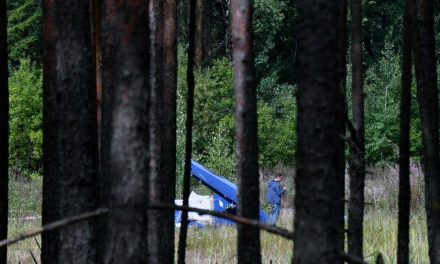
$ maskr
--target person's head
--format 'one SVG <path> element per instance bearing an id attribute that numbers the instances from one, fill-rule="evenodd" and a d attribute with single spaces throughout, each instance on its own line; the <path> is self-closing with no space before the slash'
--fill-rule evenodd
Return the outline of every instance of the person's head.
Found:
<path id="1" fill-rule="evenodd" d="M 278 172 L 278 173 L 275 174 L 275 176 L 274 180 L 278 182 L 282 181 L 283 179 L 283 175 L 282 174 Z"/>

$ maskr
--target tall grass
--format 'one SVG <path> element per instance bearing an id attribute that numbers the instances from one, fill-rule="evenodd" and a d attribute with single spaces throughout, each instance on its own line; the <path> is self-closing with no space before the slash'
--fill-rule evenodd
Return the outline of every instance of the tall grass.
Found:
<path id="1" fill-rule="evenodd" d="M 380 252 L 383 256 L 386 263 L 396 263 L 397 231 L 398 172 L 395 166 L 382 166 L 368 169 L 370 173 L 367 178 L 365 194 L 367 205 L 365 211 L 364 234 L 364 255 L 369 263 L 373 263 L 375 256 Z M 236 227 L 209 227 L 201 229 L 190 229 L 188 234 L 187 263 L 236 263 Z M 41 215 L 41 180 L 34 181 L 11 181 L 10 190 L 11 208 L 10 212 L 12 217 L 9 228 L 9 237 L 13 236 L 41 225 L 41 219 L 28 221 L 25 216 Z M 424 211 L 424 187 L 422 170 L 417 164 L 413 162 L 411 169 L 412 197 L 411 202 L 410 237 L 410 263 L 429 263 L 428 256 L 426 218 Z M 293 252 L 293 242 L 272 234 L 261 231 L 261 251 L 263 263 L 290 263 Z M 39 261 L 39 250 L 36 242 L 31 238 L 9 247 L 8 253 L 9 263 L 34 264 L 29 251 L 31 250 Z M 278 171 L 286 175 L 286 183 L 290 191 L 283 201 L 283 205 L 291 208 L 293 199 L 293 184 L 294 168 L 279 166 L 272 170 L 261 170 L 260 177 L 262 192 L 262 200 L 264 200 L 265 183 Z M 278 225 L 287 229 L 293 230 L 294 209 L 283 208 L 281 214 Z"/>

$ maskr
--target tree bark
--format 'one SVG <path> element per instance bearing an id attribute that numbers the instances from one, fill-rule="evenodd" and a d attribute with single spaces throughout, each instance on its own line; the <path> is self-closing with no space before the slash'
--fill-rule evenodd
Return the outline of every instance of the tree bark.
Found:
<path id="1" fill-rule="evenodd" d="M 163 152 L 163 168 L 161 177 L 164 183 L 162 201 L 169 203 L 173 203 L 176 195 L 176 132 L 177 128 L 176 119 L 176 106 L 177 100 L 176 96 L 177 90 L 177 5 L 176 0 L 164 0 L 163 33 L 163 93 L 163 123 L 164 127 Z M 163 225 L 165 229 L 161 239 L 164 241 L 161 247 L 162 256 L 161 263 L 174 263 L 174 254 L 175 250 L 174 243 L 175 239 L 174 224 L 174 211 L 164 212 Z"/>
<path id="2" fill-rule="evenodd" d="M 56 218 L 63 218 L 94 210 L 97 206 L 96 183 L 98 165 L 97 158 L 96 107 L 94 54 L 92 45 L 91 30 L 91 11 L 89 1 L 54 1 L 48 0 L 44 3 L 48 17 L 45 21 L 46 47 L 45 52 L 44 83 L 45 96 L 44 113 L 48 115 L 44 125 L 45 140 L 43 152 L 45 156 L 44 161 L 44 177 L 46 178 L 44 194 L 49 195 L 44 205 L 43 222 L 53 221 L 52 216 Z M 95 222 L 89 221 L 62 229 L 56 234 L 56 239 L 49 234 L 49 239 L 55 239 L 47 244 L 43 241 L 43 260 L 52 263 L 96 263 L 96 241 Z M 44 246 L 48 246 L 48 251 L 44 250 Z M 60 244 L 51 246 L 52 242 Z M 57 194 L 47 194 L 53 191 Z"/>
<path id="3" fill-rule="evenodd" d="M 43 199 L 42 222 L 44 226 L 59 219 L 58 204 L 58 192 L 53 190 L 59 190 L 58 176 L 59 171 L 58 148 L 57 144 L 58 140 L 58 134 L 57 129 L 59 125 L 58 119 L 56 113 L 52 110 L 57 108 L 57 101 L 52 97 L 56 94 L 57 78 L 55 48 L 56 33 L 55 24 L 55 12 L 54 8 L 55 4 L 55 0 L 43 1 L 43 71 L 44 75 L 43 82 L 43 155 Z M 51 256 L 56 256 L 59 249 L 60 242 L 59 237 L 59 229 L 42 234 L 42 250 L 41 259 L 42 263 L 59 263 L 57 258 Z"/>
<path id="4" fill-rule="evenodd" d="M 149 26 L 147 1 L 126 1 L 110 0 L 104 2 L 102 19 L 103 35 L 103 135 L 105 130 L 110 128 L 110 136 L 103 137 L 102 148 L 109 153 L 102 152 L 102 156 L 108 155 L 109 163 L 107 187 L 111 191 L 103 193 L 104 202 L 110 208 L 106 230 L 107 241 L 104 247 L 104 263 L 147 263 L 148 256 L 147 239 L 148 169 L 148 135 L 149 131 L 148 112 L 149 84 L 148 80 L 149 52 Z"/>
<path id="5" fill-rule="evenodd" d="M 350 143 L 350 164 L 349 168 L 350 178 L 350 196 L 348 208 L 349 215 L 348 222 L 348 252 L 349 254 L 363 258 L 363 228 L 364 206 L 365 170 L 365 149 L 364 110 L 363 81 L 362 52 L 362 30 L 361 21 L 362 17 L 361 10 L 361 0 L 352 0 L 351 5 L 352 26 L 351 30 L 352 38 L 351 42 L 352 64 L 352 113 L 354 134 Z"/>
<path id="6" fill-rule="evenodd" d="M 237 151 L 238 208 L 238 215 L 244 217 L 259 220 L 259 184 L 258 161 L 257 114 L 255 71 L 254 67 L 253 40 L 252 20 L 253 8 L 252 0 L 242 0 L 244 1 L 231 0 L 232 22 L 233 62 L 235 100 L 235 109 L 236 127 L 235 132 Z M 256 227 L 239 224 L 237 225 L 238 233 L 237 254 L 239 263 L 261 263 L 260 240 L 260 230 Z"/>
<path id="7" fill-rule="evenodd" d="M 341 75 L 341 49 L 339 37 L 342 35 L 340 25 L 342 9 L 339 2 L 323 0 L 316 1 L 298 0 L 297 4 L 298 10 L 298 55 L 297 74 L 298 80 L 297 153 L 297 169 L 295 206 L 296 210 L 295 223 L 295 229 L 294 263 L 342 263 L 342 256 L 340 250 L 341 215 L 339 215 L 340 203 L 340 173 L 338 169 L 343 142 L 340 135 L 341 129 L 340 121 L 343 116 L 341 105 L 340 79 Z"/>
<path id="8" fill-rule="evenodd" d="M 411 95 L 412 70 L 411 55 L 411 24 L 409 10 L 411 0 L 406 0 L 405 7 L 403 25 L 402 61 L 402 69 L 401 82 L 402 88 L 401 92 L 400 113 L 400 131 L 399 154 L 399 202 L 398 206 L 399 210 L 398 229 L 397 264 L 409 264 L 409 239 L 410 203 L 410 139 Z"/>
<path id="9" fill-rule="evenodd" d="M 166 201 L 170 203 L 174 203 L 174 191 L 175 181 L 173 176 L 175 173 L 175 150 L 171 149 L 173 142 L 169 141 L 173 139 L 173 132 L 175 135 L 175 127 L 170 119 L 171 114 L 169 108 L 175 109 L 175 101 L 173 102 L 165 96 L 166 89 L 165 85 L 166 81 L 164 69 L 167 65 L 165 64 L 164 49 L 165 48 L 164 37 L 165 32 L 164 23 L 164 9 L 167 3 L 161 0 L 149 0 L 150 35 L 150 98 L 149 109 L 150 121 L 150 130 L 149 181 L 149 201 L 153 203 L 158 203 Z M 149 258 L 148 263 L 174 263 L 174 216 L 173 212 L 167 211 L 157 211 L 149 214 L 148 228 Z M 168 84 L 173 85 L 171 79 Z M 174 83 L 174 94 L 176 85 Z M 166 99 L 170 101 L 165 104 Z M 171 138 L 167 138 L 168 134 Z"/>
<path id="10" fill-rule="evenodd" d="M 195 82 L 194 78 L 195 48 L 195 18 L 196 0 L 190 0 L 189 25 L 188 27 L 189 31 L 188 41 L 189 39 L 188 51 L 187 70 L 186 74 L 187 80 L 187 108 L 185 128 L 186 128 L 185 143 L 185 159 L 183 181 L 183 188 L 182 192 L 183 200 L 183 206 L 188 206 L 189 202 L 190 188 L 190 174 L 191 168 L 192 146 L 193 113 L 194 103 L 194 96 Z M 178 254 L 178 258 L 177 262 L 180 264 L 184 264 L 186 256 L 186 245 L 188 222 L 188 212 L 184 211 L 183 210 L 181 218 L 181 224 L 179 236 Z"/>
<path id="11" fill-rule="evenodd" d="M 194 44 L 195 52 L 194 63 L 196 67 L 200 67 L 202 64 L 204 57 L 204 50 L 203 46 L 204 40 L 203 41 L 204 35 L 204 18 L 205 4 L 205 0 L 195 0 L 196 2 L 195 15 L 195 37 Z"/>
<path id="12" fill-rule="evenodd" d="M 340 85 L 339 90 L 341 99 L 339 103 L 339 110 L 342 116 L 339 120 L 340 130 L 340 136 L 346 136 L 346 120 L 347 114 L 346 91 L 347 56 L 347 49 L 348 45 L 347 36 L 347 0 L 339 0 L 340 15 L 339 19 L 340 37 L 338 37 L 339 41 L 340 58 L 339 65 L 339 83 Z M 345 222 L 344 218 L 345 212 L 345 150 L 345 144 L 341 144 L 339 147 L 337 156 L 338 160 L 338 168 L 337 168 L 339 196 L 338 208 L 337 213 L 339 216 L 338 230 L 345 230 Z M 338 249 L 343 252 L 345 248 L 345 232 L 339 232 L 338 237 Z"/>
<path id="13" fill-rule="evenodd" d="M 204 57 L 203 61 L 209 60 L 209 58 L 211 54 L 211 17 L 212 15 L 211 10 L 212 6 L 210 0 L 204 0 L 203 23 L 203 57 Z"/>
<path id="14" fill-rule="evenodd" d="M 440 263 L 440 170 L 439 147 L 439 109 L 437 83 L 436 60 L 434 31 L 433 24 L 433 12 L 434 8 L 432 0 L 423 0 L 417 1 L 413 0 L 413 13 L 412 17 L 413 29 L 413 45 L 417 87 L 417 96 L 419 105 L 422 129 L 423 149 L 423 163 L 425 174 L 425 203 L 427 218 L 429 253 L 431 263 Z"/>
<path id="15" fill-rule="evenodd" d="M 101 134 L 102 112 L 102 37 L 101 16 L 102 0 L 93 0 L 92 5 L 93 19 L 93 23 L 92 28 L 93 32 L 92 36 L 94 41 L 95 53 L 95 58 L 96 80 L 96 87 L 97 109 L 97 116 L 98 138 L 98 148 L 100 153 L 101 147 Z"/>
<path id="16" fill-rule="evenodd" d="M 8 172 L 8 161 L 9 153 L 8 149 L 9 127 L 9 107 L 8 72 L 7 38 L 7 18 L 6 1 L 1 1 L 0 4 L 0 240 L 7 238 L 8 226 L 8 183 L 9 179 Z M 5 247 L 0 248 L 0 264 L 6 264 L 7 258 L 7 248 Z"/>

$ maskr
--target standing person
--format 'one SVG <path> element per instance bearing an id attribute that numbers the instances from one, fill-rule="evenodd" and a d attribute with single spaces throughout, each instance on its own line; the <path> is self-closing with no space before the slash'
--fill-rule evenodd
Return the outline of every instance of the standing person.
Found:
<path id="1" fill-rule="evenodd" d="M 285 192 L 286 188 L 286 186 L 282 189 L 281 190 L 280 183 L 283 179 L 283 175 L 280 173 L 276 173 L 275 178 L 269 182 L 268 183 L 268 189 L 267 193 L 266 202 L 271 205 L 271 211 L 269 220 L 269 224 L 271 224 L 275 225 L 278 219 L 280 213 L 281 199 L 281 195 Z"/>

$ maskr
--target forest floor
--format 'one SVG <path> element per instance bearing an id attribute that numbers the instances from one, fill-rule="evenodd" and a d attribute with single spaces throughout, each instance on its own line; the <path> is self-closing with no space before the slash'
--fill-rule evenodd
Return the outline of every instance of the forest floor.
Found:
<path id="1" fill-rule="evenodd" d="M 397 210 L 398 186 L 397 169 L 393 167 L 369 168 L 371 174 L 367 175 L 365 197 L 368 204 L 365 209 L 364 234 L 364 256 L 369 263 L 373 263 L 373 259 L 379 252 L 383 255 L 386 263 L 396 263 L 397 229 Z M 236 263 L 236 229 L 232 227 L 209 228 L 199 229 L 189 229 L 188 240 L 187 263 Z M 41 225 L 41 179 L 35 180 L 12 180 L 10 188 L 10 198 L 11 202 L 10 215 L 9 237 L 25 232 Z M 419 167 L 413 165 L 411 169 L 412 195 L 411 203 L 410 244 L 410 263 L 429 263 L 428 258 L 427 235 L 423 205 L 423 178 Z M 293 242 L 266 232 L 261 232 L 262 259 L 264 263 L 289 263 L 292 256 Z M 9 263 L 35 264 L 40 262 L 40 236 L 35 239 L 28 239 L 9 247 L 8 254 Z M 278 225 L 292 231 L 294 214 L 292 209 L 283 208 L 281 214 Z M 176 239 L 178 236 L 178 229 L 176 229 Z"/>

